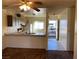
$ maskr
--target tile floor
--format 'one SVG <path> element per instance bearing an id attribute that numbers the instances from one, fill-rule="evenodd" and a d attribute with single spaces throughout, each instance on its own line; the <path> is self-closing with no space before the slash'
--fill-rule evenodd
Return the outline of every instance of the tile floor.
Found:
<path id="1" fill-rule="evenodd" d="M 49 37 L 48 40 L 48 50 L 63 50 L 63 48 L 61 44 L 57 41 L 55 37 Z"/>

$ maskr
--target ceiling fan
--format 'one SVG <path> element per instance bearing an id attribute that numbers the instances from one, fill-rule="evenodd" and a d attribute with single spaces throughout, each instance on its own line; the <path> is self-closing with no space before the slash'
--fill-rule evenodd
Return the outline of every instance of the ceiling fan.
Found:
<path id="1" fill-rule="evenodd" d="M 38 5 L 42 5 L 42 2 L 38 1 L 33 2 L 25 0 L 20 0 L 20 4 L 18 4 L 20 9 L 22 10 L 20 11 L 23 11 L 27 9 L 31 9 L 31 8 L 37 11 L 38 13 L 40 10 L 41 9 L 37 8 Z"/>

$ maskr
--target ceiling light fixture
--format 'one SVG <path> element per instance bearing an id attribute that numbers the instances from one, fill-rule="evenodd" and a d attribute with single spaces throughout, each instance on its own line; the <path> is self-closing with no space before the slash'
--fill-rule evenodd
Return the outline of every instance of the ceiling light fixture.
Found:
<path id="1" fill-rule="evenodd" d="M 22 10 L 26 11 L 30 10 L 30 7 L 25 4 L 24 4 L 19 7 L 21 11 Z"/>
<path id="2" fill-rule="evenodd" d="M 30 2 L 27 2 L 27 5 L 32 5 L 34 3 Z"/>

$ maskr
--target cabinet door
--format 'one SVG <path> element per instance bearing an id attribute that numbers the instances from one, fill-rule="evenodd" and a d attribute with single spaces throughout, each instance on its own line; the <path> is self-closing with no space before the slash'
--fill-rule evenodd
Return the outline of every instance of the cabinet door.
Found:
<path id="1" fill-rule="evenodd" d="M 12 18 L 13 20 L 12 15 L 7 15 L 7 26 L 13 26 L 13 21 Z"/>

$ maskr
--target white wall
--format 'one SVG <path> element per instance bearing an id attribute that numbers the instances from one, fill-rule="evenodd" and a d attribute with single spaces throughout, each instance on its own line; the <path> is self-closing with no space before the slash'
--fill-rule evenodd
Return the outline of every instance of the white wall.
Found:
<path id="1" fill-rule="evenodd" d="M 13 26 L 8 27 L 7 25 L 6 30 L 7 35 L 8 34 L 12 33 L 16 33 L 18 28 L 22 27 L 21 26 L 20 24 L 25 24 L 25 21 L 22 21 L 18 18 L 15 19 L 14 16 L 12 22 L 13 20 Z M 22 20 L 24 20 L 23 18 Z"/>
<path id="2" fill-rule="evenodd" d="M 60 24 L 59 22 L 59 39 L 58 44 L 60 44 L 62 48 L 59 49 L 62 50 L 67 50 L 67 39 L 68 41 L 67 36 L 68 38 L 67 34 L 67 30 L 68 18 L 68 8 L 63 8 L 61 9 L 62 8 L 55 10 L 55 13 L 54 11 L 50 11 L 49 9 L 49 14 L 50 16 L 49 17 L 50 19 L 59 20 Z M 52 14 L 56 13 L 55 14 L 55 15 Z"/>
<path id="3" fill-rule="evenodd" d="M 77 26 L 75 27 L 76 29 L 75 29 L 75 33 L 74 44 L 74 59 L 77 59 L 77 31 L 76 33 L 77 28 L 76 28 Z"/>
<path id="4" fill-rule="evenodd" d="M 67 8 L 65 9 L 59 14 L 60 18 L 59 23 L 60 21 L 59 26 L 59 42 L 58 40 L 59 44 L 63 47 L 62 48 L 61 50 L 67 50 L 67 39 L 68 41 L 67 36 L 68 38 L 67 33 L 67 28 L 68 30 L 67 26 L 68 22 L 67 15 L 68 10 L 67 12 Z"/>
<path id="5" fill-rule="evenodd" d="M 75 11 L 74 7 L 70 7 L 72 8 L 66 8 L 63 13 L 59 14 L 61 15 L 63 15 L 61 16 L 65 18 L 61 18 L 60 23 L 60 30 L 59 37 L 59 41 L 62 45 L 64 48 L 64 50 L 71 51 L 73 51 L 74 47 L 74 29 L 75 25 L 74 27 L 75 23 Z"/>
<path id="6" fill-rule="evenodd" d="M 46 17 L 28 17 L 25 19 L 29 20 L 30 24 L 32 24 L 32 32 L 35 33 L 37 32 L 38 34 L 39 32 L 42 33 L 40 32 L 45 33 L 46 31 Z M 44 28 L 43 29 L 39 31 L 40 30 L 34 30 L 34 25 L 35 27 L 34 22 L 37 21 L 45 23 L 44 24 Z M 39 27 L 39 26 L 38 25 L 38 27 Z"/>
<path id="7" fill-rule="evenodd" d="M 60 27 L 59 31 L 60 29 L 59 34 L 59 42 L 63 48 L 61 49 L 63 50 L 67 50 L 67 20 L 66 19 L 64 20 L 60 20 Z"/>
<path id="8" fill-rule="evenodd" d="M 13 35 L 7 36 L 3 35 L 2 43 L 2 47 L 3 49 L 7 47 L 11 47 L 24 48 L 46 48 L 45 41 L 46 43 L 46 37 L 34 36 L 20 35 L 21 36 Z M 3 34 L 6 33 L 11 33 L 16 32 L 16 29 L 14 29 L 18 27 L 15 25 L 15 24 L 13 25 L 17 27 L 13 28 L 15 27 L 7 27 L 7 26 L 6 22 L 7 24 L 6 18 L 7 12 L 5 12 L 5 14 L 3 13 L 2 17 L 3 15 L 3 21 L 4 19 L 3 24 Z M 45 19 L 47 18 L 43 18 L 41 19 Z M 11 14 L 13 14 L 12 12 Z M 45 29 L 44 31 L 46 31 Z M 6 10 L 5 9 L 5 11 L 6 11 Z M 3 10 L 3 12 L 4 12 L 4 11 Z M 38 18 L 38 17 L 37 16 L 37 18 Z M 40 18 L 41 18 L 41 17 L 40 16 Z M 33 19 L 33 18 L 32 17 L 32 19 Z M 5 28 L 6 28 L 6 29 L 5 30 Z M 7 30 L 8 30 L 8 31 L 7 32 Z"/>

